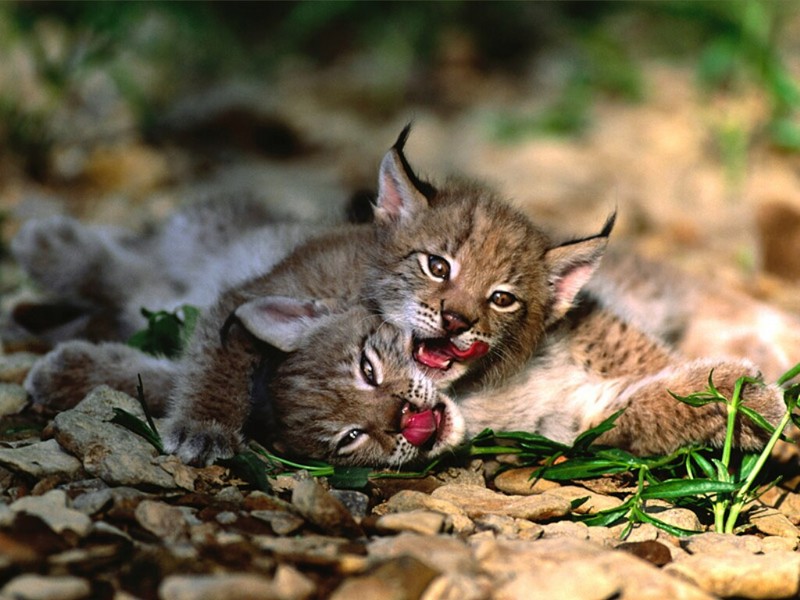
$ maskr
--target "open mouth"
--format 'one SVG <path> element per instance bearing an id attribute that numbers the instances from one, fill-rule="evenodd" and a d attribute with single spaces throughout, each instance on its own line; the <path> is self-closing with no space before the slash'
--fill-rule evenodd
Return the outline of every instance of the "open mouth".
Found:
<path id="1" fill-rule="evenodd" d="M 447 338 L 436 338 L 415 341 L 413 356 L 416 361 L 429 368 L 440 370 L 448 370 L 454 362 L 464 362 L 483 357 L 489 350 L 489 345 L 481 341 L 474 341 L 467 350 L 461 350 L 454 342 Z"/>
<path id="2" fill-rule="evenodd" d="M 406 402 L 401 409 L 400 430 L 404 438 L 410 443 L 416 447 L 421 447 L 428 444 L 433 445 L 438 439 L 438 435 L 445 411 L 445 405 L 439 404 L 431 409 L 421 411 L 417 411 L 410 403 Z"/>

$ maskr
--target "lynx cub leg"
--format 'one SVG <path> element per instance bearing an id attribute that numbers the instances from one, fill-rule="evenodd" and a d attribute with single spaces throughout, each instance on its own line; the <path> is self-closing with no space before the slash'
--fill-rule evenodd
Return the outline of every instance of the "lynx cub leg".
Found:
<path id="1" fill-rule="evenodd" d="M 623 448 L 639 455 L 666 454 L 681 446 L 693 444 L 709 444 L 720 447 L 725 439 L 727 413 L 724 403 L 712 403 L 699 407 L 693 407 L 673 399 L 668 390 L 682 397 L 706 389 L 709 374 L 713 369 L 713 383 L 724 396 L 731 398 L 736 380 L 743 376 L 759 378 L 758 370 L 749 361 L 739 360 L 719 361 L 702 359 L 668 367 L 661 372 L 638 379 L 632 379 L 608 408 L 606 415 L 625 407 L 625 412 L 619 417 L 614 428 L 599 438 L 597 442 Z M 777 425 L 785 411 L 781 389 L 775 385 L 747 384 L 742 389 L 743 403 L 762 415 L 773 425 Z M 744 416 L 739 416 L 734 435 L 734 445 L 749 450 L 761 448 L 770 435 Z"/>
<path id="2" fill-rule="evenodd" d="M 153 414 L 163 414 L 172 388 L 176 364 L 169 359 L 150 356 L 124 344 L 116 343 L 93 344 L 82 341 L 64 342 L 36 362 L 26 378 L 24 386 L 34 404 L 57 410 L 64 410 L 75 406 L 96 386 L 104 384 L 135 397 L 137 393 L 138 375 L 141 375 L 146 401 Z"/>

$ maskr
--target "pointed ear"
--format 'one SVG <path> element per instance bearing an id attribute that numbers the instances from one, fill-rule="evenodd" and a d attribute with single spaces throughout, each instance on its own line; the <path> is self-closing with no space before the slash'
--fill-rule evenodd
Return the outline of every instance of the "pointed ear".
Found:
<path id="1" fill-rule="evenodd" d="M 383 225 L 405 221 L 428 207 L 428 202 L 437 191 L 429 184 L 419 179 L 410 167 L 403 153 L 403 148 L 410 132 L 410 125 L 406 125 L 395 144 L 384 157 L 379 170 L 378 195 L 376 200 L 374 213 L 376 223 Z"/>
<path id="2" fill-rule="evenodd" d="M 616 217 L 616 212 L 610 216 L 601 232 L 593 237 L 567 242 L 547 251 L 545 257 L 553 298 L 552 312 L 548 320 L 548 325 L 560 319 L 572 308 L 579 293 L 593 275 L 599 266 L 606 249 L 610 233 L 613 228 Z"/>
<path id="3" fill-rule="evenodd" d="M 244 328 L 257 338 L 285 352 L 291 352 L 297 349 L 305 337 L 328 320 L 333 311 L 331 302 L 320 300 L 305 300 L 279 296 L 268 296 L 254 299 L 238 307 L 234 314 Z"/>

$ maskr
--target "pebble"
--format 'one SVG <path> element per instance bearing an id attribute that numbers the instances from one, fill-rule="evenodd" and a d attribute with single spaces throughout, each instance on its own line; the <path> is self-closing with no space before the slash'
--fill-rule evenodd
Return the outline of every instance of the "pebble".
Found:
<path id="1" fill-rule="evenodd" d="M 681 547 L 691 554 L 706 554 L 717 555 L 731 552 L 744 551 L 754 554 L 762 552 L 762 540 L 756 536 L 750 535 L 741 535 L 725 534 L 713 532 L 705 532 L 705 533 L 689 536 L 682 539 L 680 543 Z"/>
<path id="2" fill-rule="evenodd" d="M 550 489 L 548 493 L 564 498 L 571 503 L 577 500 L 587 499 L 579 505 L 573 511 L 579 514 L 595 514 L 601 511 L 613 509 L 619 507 L 623 501 L 615 497 L 596 493 L 579 486 L 568 485 L 555 487 Z"/>
<path id="3" fill-rule="evenodd" d="M 368 547 L 368 555 L 371 560 L 380 562 L 394 558 L 405 556 L 412 556 L 435 571 L 442 573 L 468 573 L 475 572 L 478 566 L 469 547 L 458 538 L 444 535 L 426 536 L 410 533 L 402 533 L 393 537 L 382 537 L 371 542 Z"/>
<path id="4" fill-rule="evenodd" d="M 53 475 L 63 475 L 68 479 L 75 479 L 83 469 L 80 461 L 72 455 L 64 451 L 55 440 L 51 439 L 13 448 L 0 448 L 0 464 L 38 479 L 44 478 Z"/>
<path id="5" fill-rule="evenodd" d="M 437 512 L 421 510 L 413 510 L 415 511 L 388 514 L 377 518 L 376 526 L 379 531 L 390 532 L 400 532 L 404 531 L 426 535 L 434 535 L 443 531 L 446 523 L 446 516 Z"/>
<path id="6" fill-rule="evenodd" d="M 425 590 L 438 573 L 427 565 L 410 556 L 402 556 L 385 562 L 366 575 L 350 578 L 344 581 L 334 592 L 331 596 L 331 600 L 351 600 L 355 598 L 371 598 L 385 600 L 411 600 L 420 598 Z"/>
<path id="7" fill-rule="evenodd" d="M 267 510 L 252 510 L 249 514 L 253 517 L 268 523 L 275 534 L 281 536 L 291 535 L 300 529 L 304 525 L 305 521 L 301 518 L 287 511 Z"/>
<path id="8" fill-rule="evenodd" d="M 169 489 L 176 487 L 174 477 L 153 462 L 159 453 L 145 439 L 118 425 L 110 422 L 114 415 L 113 408 L 120 408 L 140 418 L 145 418 L 138 401 L 120 392 L 102 386 L 95 389 L 73 409 L 58 413 L 53 422 L 55 437 L 59 444 L 81 459 L 85 470 L 93 476 L 98 477 L 111 485 L 136 486 L 152 486 Z"/>
<path id="9" fill-rule="evenodd" d="M 760 532 L 767 535 L 785 537 L 796 541 L 800 536 L 800 530 L 790 521 L 788 517 L 777 510 L 767 507 L 763 507 L 751 512 L 749 516 L 750 523 L 754 525 Z"/>
<path id="10" fill-rule="evenodd" d="M 361 529 L 345 506 L 313 479 L 304 479 L 296 483 L 292 493 L 292 504 L 304 518 L 326 533 L 334 535 L 341 535 L 347 537 L 357 537 L 363 534 Z"/>
<path id="11" fill-rule="evenodd" d="M 32 574 L 24 574 L 16 577 L 0 589 L 0 595 L 17 600 L 81 600 L 90 596 L 91 592 L 91 587 L 88 581 L 82 578 L 70 576 L 49 577 Z"/>
<path id="12" fill-rule="evenodd" d="M 432 495 L 435 498 L 449 501 L 463 509 L 470 518 L 492 513 L 527 519 L 534 521 L 541 521 L 564 516 L 570 513 L 571 507 L 569 502 L 563 498 L 547 492 L 533 496 L 510 496 L 477 486 L 453 485 L 446 485 L 435 490 Z"/>
<path id="13" fill-rule="evenodd" d="M 27 404 L 27 393 L 23 387 L 19 384 L 13 383 L 4 383 L 0 382 L 0 417 L 10 415 L 16 414 L 22 410 Z"/>
<path id="14" fill-rule="evenodd" d="M 447 515 L 449 523 L 447 528 L 451 527 L 454 532 L 460 534 L 468 534 L 474 531 L 474 523 L 459 506 L 447 500 L 435 498 L 428 494 L 412 490 L 403 490 L 393 495 L 389 500 L 373 509 L 373 514 L 378 516 L 394 512 L 406 512 L 416 510 L 427 510 L 441 513 Z"/>
<path id="15" fill-rule="evenodd" d="M 505 493 L 515 495 L 531 495 L 541 493 L 545 491 L 557 489 L 561 487 L 558 483 L 544 479 L 531 478 L 533 473 L 538 468 L 534 467 L 527 467 L 507 470 L 497 475 L 494 480 L 494 486 L 499 490 Z"/>
<path id="16" fill-rule="evenodd" d="M 669 564 L 664 569 L 666 573 L 681 577 L 713 595 L 728 598 L 760 599 L 796 597 L 800 591 L 800 554 L 792 552 L 772 552 L 767 555 L 760 555 L 741 550 L 737 551 L 731 550 L 723 554 L 697 554 Z"/>
<path id="17" fill-rule="evenodd" d="M 65 492 L 61 490 L 52 490 L 41 496 L 28 496 L 18 499 L 10 505 L 11 510 L 18 513 L 24 513 L 35 516 L 44 521 L 53 532 L 60 534 L 70 531 L 83 538 L 90 532 L 92 525 L 91 519 L 83 513 L 67 507 L 67 498 Z"/>
<path id="18" fill-rule="evenodd" d="M 134 513 L 137 522 L 146 530 L 167 543 L 176 543 L 184 541 L 188 538 L 188 525 L 185 508 L 172 506 L 163 502 L 145 499 L 138 503 Z"/>

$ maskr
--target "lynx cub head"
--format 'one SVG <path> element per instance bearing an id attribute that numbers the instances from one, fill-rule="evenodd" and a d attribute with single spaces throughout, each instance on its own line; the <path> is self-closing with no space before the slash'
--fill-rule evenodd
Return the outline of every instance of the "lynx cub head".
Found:
<path id="1" fill-rule="evenodd" d="M 468 374 L 464 381 L 485 383 L 501 378 L 518 369 L 534 351 L 546 327 L 561 318 L 573 304 L 575 297 L 599 265 L 613 222 L 613 217 L 598 236 L 556 245 L 521 213 L 479 185 L 452 181 L 439 190 L 416 178 L 402 152 L 408 134 L 408 127 L 382 161 L 375 211 L 379 242 L 366 280 L 364 296 L 369 305 L 397 326 L 412 331 L 413 356 L 430 377 L 446 383 Z"/>
<path id="2" fill-rule="evenodd" d="M 463 440 L 465 427 L 459 410 L 447 396 L 441 394 L 410 358 L 412 337 L 359 306 L 333 314 L 324 303 L 272 296 L 259 298 L 240 307 L 236 312 L 239 321 L 253 334 L 287 354 L 281 362 L 268 356 L 263 363 L 270 371 L 257 370 L 253 387 L 253 414 L 249 428 L 256 439 L 267 439 L 281 451 L 345 465 L 397 466 L 426 460 L 453 448 Z"/>

